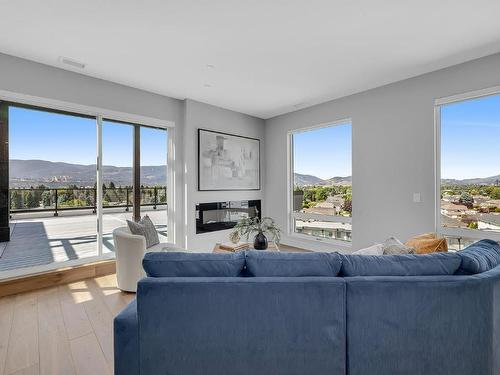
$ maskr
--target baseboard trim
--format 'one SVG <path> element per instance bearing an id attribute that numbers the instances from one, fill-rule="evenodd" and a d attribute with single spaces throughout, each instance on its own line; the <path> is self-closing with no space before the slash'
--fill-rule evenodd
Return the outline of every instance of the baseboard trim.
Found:
<path id="1" fill-rule="evenodd" d="M 63 268 L 22 277 L 13 278 L 0 281 L 0 297 L 26 292 L 82 280 L 90 278 L 116 273 L 116 264 L 115 260 L 106 260 L 72 267 L 67 267 Z"/>

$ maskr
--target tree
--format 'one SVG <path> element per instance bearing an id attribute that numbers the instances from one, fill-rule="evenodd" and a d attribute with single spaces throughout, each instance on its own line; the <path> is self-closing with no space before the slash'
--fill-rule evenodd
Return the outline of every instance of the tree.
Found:
<path id="1" fill-rule="evenodd" d="M 20 209 L 23 208 L 23 200 L 21 194 L 18 193 L 20 192 L 14 191 L 13 190 L 11 197 L 11 202 L 12 208 L 16 209 Z"/>
<path id="2" fill-rule="evenodd" d="M 39 202 L 36 201 L 34 194 L 30 191 L 26 194 L 25 199 L 25 201 L 26 207 L 31 208 L 35 208 L 39 206 Z"/>
<path id="3" fill-rule="evenodd" d="M 352 198 L 350 199 L 346 199 L 343 204 L 342 206 L 342 210 L 348 212 L 351 216 L 352 214 Z"/>
<path id="4" fill-rule="evenodd" d="M 473 229 L 478 229 L 478 222 L 476 221 L 472 221 L 468 224 L 468 228 Z"/>
<path id="5" fill-rule="evenodd" d="M 351 216 L 352 214 L 352 195 L 349 191 L 349 193 L 345 193 L 343 196 L 344 202 L 342 205 L 341 209 L 346 212 L 348 212 Z"/>
<path id="6" fill-rule="evenodd" d="M 459 203 L 465 206 L 470 209 L 473 208 L 474 200 L 472 196 L 472 195 L 467 192 L 463 192 L 460 197 L 459 199 Z"/>
<path id="7" fill-rule="evenodd" d="M 43 207 L 48 207 L 52 205 L 52 199 L 51 192 L 49 191 L 44 191 L 42 194 L 41 198 Z"/>
<path id="8" fill-rule="evenodd" d="M 500 187 L 496 186 L 494 187 L 493 187 L 491 191 L 490 196 L 493 199 L 500 199 Z"/>
<path id="9" fill-rule="evenodd" d="M 322 188 L 318 188 L 315 193 L 315 200 L 320 202 L 326 200 L 328 196 L 328 193 L 326 189 Z"/>

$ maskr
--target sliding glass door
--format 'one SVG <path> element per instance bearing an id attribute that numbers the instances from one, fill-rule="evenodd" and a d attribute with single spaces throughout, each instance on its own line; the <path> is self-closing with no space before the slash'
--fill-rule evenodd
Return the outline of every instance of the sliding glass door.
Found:
<path id="1" fill-rule="evenodd" d="M 140 161 L 141 209 L 141 213 L 149 216 L 155 225 L 159 234 L 160 242 L 167 242 L 167 166 L 168 144 L 168 133 L 166 129 L 161 129 L 141 126 L 140 131 Z"/>
<path id="2" fill-rule="evenodd" d="M 103 253 L 114 252 L 114 246 L 112 234 L 113 230 L 118 227 L 126 226 L 126 220 L 132 220 L 133 204 L 133 166 L 134 126 L 129 124 L 105 120 L 102 123 L 102 207 L 102 229 L 103 233 L 102 238 L 103 247 L 102 248 Z"/>
<path id="3" fill-rule="evenodd" d="M 164 129 L 106 119 L 98 115 L 90 116 L 4 102 L 0 101 L 0 135 L 3 147 L 0 151 L 0 166 L 7 166 L 0 169 L 0 193 L 8 196 L 6 207 L 0 207 L 0 279 L 14 275 L 27 274 L 57 267 L 66 262 L 73 265 L 106 257 L 112 257 L 115 250 L 112 235 L 115 228 L 127 226 L 126 220 L 138 220 L 147 214 L 156 226 L 162 242 L 167 242 L 167 202 L 169 195 L 167 188 L 168 131 Z"/>
<path id="4" fill-rule="evenodd" d="M 0 272 L 15 269 L 51 264 L 97 256 L 96 207 L 96 120 L 91 117 L 19 106 L 9 105 L 8 112 L 10 231 L 10 241 L 2 243 L 2 253 L 0 257 Z"/>
<path id="5" fill-rule="evenodd" d="M 147 214 L 156 226 L 159 233 L 160 241 L 167 242 L 167 176 L 168 134 L 167 130 L 135 124 L 114 121 L 103 119 L 102 124 L 102 181 L 103 197 L 102 201 L 103 253 L 115 251 L 112 235 L 114 229 L 127 225 L 126 220 L 135 220 Z M 134 157 L 135 152 L 138 157 Z"/>

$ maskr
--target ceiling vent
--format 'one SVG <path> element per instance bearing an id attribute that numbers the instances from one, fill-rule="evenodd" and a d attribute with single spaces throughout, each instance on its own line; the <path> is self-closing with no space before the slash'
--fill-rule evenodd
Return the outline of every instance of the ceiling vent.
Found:
<path id="1" fill-rule="evenodd" d="M 68 58 L 64 57 L 60 56 L 62 57 L 59 57 L 59 61 L 64 64 L 76 68 L 80 69 L 84 69 L 86 65 L 85 64 L 80 62 L 73 59 Z"/>

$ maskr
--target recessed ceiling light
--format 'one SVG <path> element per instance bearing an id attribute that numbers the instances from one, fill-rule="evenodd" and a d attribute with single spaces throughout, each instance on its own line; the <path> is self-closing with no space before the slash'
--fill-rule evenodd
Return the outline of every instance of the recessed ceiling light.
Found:
<path id="1" fill-rule="evenodd" d="M 215 67 L 215 65 L 209 64 L 208 64 L 205 66 L 209 69 L 214 69 Z"/>
<path id="2" fill-rule="evenodd" d="M 66 65 L 68 65 L 76 68 L 83 69 L 85 68 L 86 64 L 83 63 L 76 60 L 60 56 L 59 59 L 60 62 Z"/>
<path id="3" fill-rule="evenodd" d="M 207 83 L 203 85 L 205 86 L 203 87 L 210 88 L 212 87 L 212 85 Z"/>

